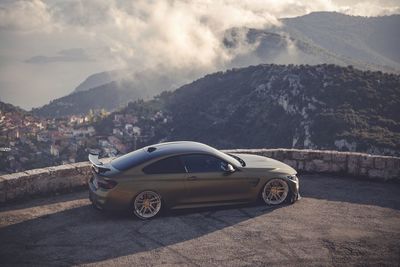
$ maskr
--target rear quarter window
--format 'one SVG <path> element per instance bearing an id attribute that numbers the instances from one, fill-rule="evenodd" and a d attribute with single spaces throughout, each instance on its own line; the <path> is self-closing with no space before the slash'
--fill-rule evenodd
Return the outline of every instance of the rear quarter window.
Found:
<path id="1" fill-rule="evenodd" d="M 113 160 L 112 159 L 111 165 L 115 168 L 119 170 L 124 171 L 139 165 L 149 160 L 149 156 L 147 152 L 142 149 L 141 149 L 129 153 L 117 158 Z"/>

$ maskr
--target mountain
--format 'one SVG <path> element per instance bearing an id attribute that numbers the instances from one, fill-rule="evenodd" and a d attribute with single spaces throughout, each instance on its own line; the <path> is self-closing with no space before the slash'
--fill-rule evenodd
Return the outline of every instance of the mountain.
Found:
<path id="1" fill-rule="evenodd" d="M 332 65 L 272 65 L 255 66 L 214 73 L 182 87 L 171 93 L 163 93 L 151 101 L 131 103 L 117 113 L 131 114 L 141 118 L 136 126 L 140 127 L 143 136 L 148 136 L 143 144 L 171 140 L 195 140 L 222 148 L 257 148 L 261 147 L 310 148 L 360 151 L 373 153 L 396 154 L 400 149 L 400 75 L 358 70 L 352 67 L 343 67 Z M 109 118 L 97 125 L 97 129 L 105 134 L 111 134 L 113 113 Z"/>
<path id="2" fill-rule="evenodd" d="M 194 76 L 188 72 L 177 74 L 166 71 L 162 72 L 148 71 L 136 73 L 125 70 L 110 72 L 104 72 L 98 76 L 93 75 L 86 79 L 87 83 L 83 83 L 72 93 L 66 96 L 54 100 L 40 108 L 32 109 L 32 112 L 36 115 L 44 117 L 57 117 L 71 115 L 78 115 L 85 114 L 91 109 L 95 110 L 102 109 L 109 111 L 115 110 L 119 107 L 126 105 L 128 102 L 140 99 L 149 99 L 158 94 L 162 91 L 174 89 L 189 81 L 182 76 L 193 78 Z M 111 76 L 117 80 L 86 90 L 82 90 L 89 84 L 101 81 L 106 81 L 106 77 L 111 78 Z"/>
<path id="3" fill-rule="evenodd" d="M 75 88 L 74 92 L 79 92 L 88 90 L 97 87 L 110 83 L 116 79 L 115 75 L 117 71 L 105 71 L 107 72 L 102 72 L 93 74 L 91 75 L 87 78 Z"/>
<path id="4" fill-rule="evenodd" d="M 15 106 L 11 104 L 3 102 L 0 99 L 0 112 L 5 113 L 11 113 L 22 114 L 24 115 L 29 113 L 17 106 Z"/>
<path id="5" fill-rule="evenodd" d="M 283 26 L 279 30 L 287 33 L 293 38 L 313 44 L 333 53 L 363 63 L 385 66 L 391 68 L 398 73 L 400 72 L 400 33 L 400 15 L 395 15 L 379 17 L 372 17 L 350 16 L 334 12 L 315 12 L 304 16 L 286 19 L 282 19 Z"/>
<path id="6" fill-rule="evenodd" d="M 76 88 L 74 92 L 66 96 L 56 99 L 41 107 L 32 109 L 33 114 L 44 117 L 57 117 L 69 115 L 80 115 L 85 114 L 91 109 L 103 109 L 110 111 L 125 105 L 130 101 L 134 101 L 140 99 L 149 99 L 163 91 L 174 89 L 190 81 L 196 76 L 188 70 L 180 73 L 176 73 L 167 70 L 163 71 L 150 71 L 136 72 L 125 70 L 118 70 L 120 71 L 106 72 L 93 75 L 88 78 Z M 108 81 L 112 81 L 89 89 L 84 89 L 94 84 Z"/>
<path id="7" fill-rule="evenodd" d="M 352 16 L 334 12 L 314 12 L 303 16 L 279 19 L 282 26 L 262 29 L 240 28 L 235 28 L 225 31 L 223 38 L 223 45 L 229 49 L 235 48 L 244 42 L 254 48 L 245 53 L 241 53 L 234 57 L 226 66 L 232 67 L 244 67 L 250 65 L 266 63 L 285 64 L 335 64 L 343 66 L 351 65 L 362 70 L 377 70 L 388 72 L 400 73 L 400 31 L 400 15 L 396 15 L 377 17 L 370 17 Z M 90 84 L 107 83 L 119 75 L 120 79 L 125 75 L 121 72 L 103 72 L 92 75 L 74 91 L 79 91 L 95 87 Z"/>
<path id="8" fill-rule="evenodd" d="M 151 96 L 159 93 L 164 90 L 171 90 L 193 80 L 197 75 L 191 70 L 180 70 L 179 73 L 167 66 L 159 66 L 154 69 L 148 69 L 141 71 L 137 71 L 133 69 L 123 69 L 98 73 L 91 75 L 83 82 L 75 88 L 74 92 L 80 92 L 104 85 L 114 81 L 123 82 L 124 86 L 128 86 L 148 91 Z"/>
<path id="9" fill-rule="evenodd" d="M 89 90 L 77 92 L 52 101 L 48 104 L 38 109 L 32 109 L 32 113 L 37 116 L 46 117 L 52 117 L 54 118 L 77 114 L 87 114 L 91 109 L 98 110 L 102 109 L 111 110 L 122 104 L 127 104 L 129 100 L 134 99 L 137 97 L 144 97 L 144 92 L 135 90 L 131 88 L 121 89 L 119 85 L 115 82 L 109 83 Z"/>
<path id="10" fill-rule="evenodd" d="M 400 15 L 396 15 L 380 17 L 368 17 L 350 16 L 333 12 L 316 12 L 300 17 L 280 19 L 281 26 L 263 29 L 234 28 L 225 32 L 221 39 L 227 51 L 234 55 L 222 68 L 243 67 L 265 63 L 284 64 L 321 64 L 325 63 L 343 66 L 351 65 L 358 69 L 400 73 L 400 33 Z M 172 90 L 198 77 L 205 71 L 187 70 L 174 70 L 166 66 L 159 66 L 152 70 L 137 71 L 133 69 L 118 70 L 93 74 L 80 84 L 71 95 L 55 100 L 41 108 L 34 111 L 38 115 L 59 115 L 80 114 L 90 109 L 97 109 L 100 102 L 105 104 L 102 108 L 113 110 L 131 101 L 141 98 L 150 98 L 164 90 Z M 80 93 L 90 89 L 91 95 L 79 94 L 74 96 L 75 93 Z M 97 99 L 91 102 L 81 100 L 81 96 L 88 99 Z M 112 97 L 105 93 L 105 91 L 112 92 Z M 243 47 L 247 47 L 246 52 L 241 51 Z"/>
<path id="11" fill-rule="evenodd" d="M 232 59 L 232 66 L 246 66 L 259 63 L 294 64 L 319 64 L 326 63 L 344 66 L 351 65 L 359 69 L 368 70 L 378 70 L 387 72 L 400 73 L 400 33 L 400 15 L 395 15 L 383 17 L 366 17 L 350 16 L 333 12 L 316 12 L 300 17 L 281 19 L 281 26 L 264 29 L 231 29 L 225 33 L 224 43 L 229 47 L 243 46 L 242 35 L 246 36 L 245 42 L 254 48 L 246 53 L 240 54 Z"/>

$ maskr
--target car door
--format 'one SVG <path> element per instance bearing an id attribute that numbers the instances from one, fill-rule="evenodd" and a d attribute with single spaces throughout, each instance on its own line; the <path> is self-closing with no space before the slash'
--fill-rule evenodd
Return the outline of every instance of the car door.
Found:
<path id="1" fill-rule="evenodd" d="M 147 190 L 152 190 L 156 191 L 160 194 L 164 201 L 164 203 L 171 207 L 177 206 L 181 204 L 184 200 L 186 191 L 184 182 L 186 181 L 187 175 L 186 171 L 183 164 L 178 156 L 173 156 L 158 160 L 144 167 L 143 171 L 145 174 L 143 181 L 142 187 Z"/>
<path id="2" fill-rule="evenodd" d="M 182 155 L 181 159 L 185 166 L 187 173 L 187 178 L 185 182 L 186 191 L 187 191 L 185 202 L 192 204 L 227 202 L 241 202 L 250 200 L 252 195 L 252 190 L 254 187 L 254 181 L 245 177 L 244 173 L 240 171 L 228 172 L 224 171 L 223 166 L 229 163 L 226 161 L 208 154 L 191 154 L 189 155 Z"/>

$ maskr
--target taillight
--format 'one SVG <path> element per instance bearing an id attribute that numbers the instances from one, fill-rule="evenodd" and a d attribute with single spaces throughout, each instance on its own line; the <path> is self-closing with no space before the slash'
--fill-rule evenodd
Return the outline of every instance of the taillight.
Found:
<path id="1" fill-rule="evenodd" d="M 112 180 L 98 180 L 97 182 L 99 187 L 105 189 L 109 190 L 110 189 L 114 188 L 117 184 L 117 182 Z"/>

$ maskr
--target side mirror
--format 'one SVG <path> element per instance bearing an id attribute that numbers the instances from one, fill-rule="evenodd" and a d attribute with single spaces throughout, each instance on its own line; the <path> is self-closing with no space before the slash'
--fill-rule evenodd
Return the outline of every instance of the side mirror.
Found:
<path id="1" fill-rule="evenodd" d="M 221 166 L 225 173 L 227 173 L 227 174 L 235 172 L 235 168 L 229 163 L 225 163 L 227 164 L 222 164 Z"/>

